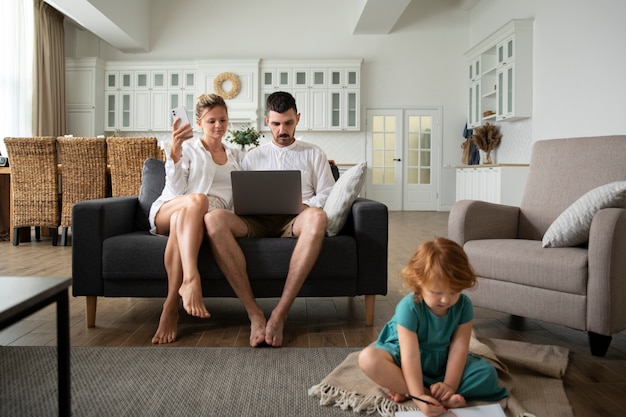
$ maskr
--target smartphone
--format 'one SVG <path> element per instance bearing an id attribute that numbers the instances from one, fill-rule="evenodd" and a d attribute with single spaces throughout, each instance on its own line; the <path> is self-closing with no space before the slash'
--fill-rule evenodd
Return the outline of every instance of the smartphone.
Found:
<path id="1" fill-rule="evenodd" d="M 189 118 L 188 117 L 186 108 L 184 106 L 180 106 L 175 108 L 171 110 L 172 116 L 172 118 L 173 122 L 176 118 L 180 118 L 181 120 L 180 124 L 178 125 L 179 127 L 184 125 L 188 123 L 190 124 Z"/>

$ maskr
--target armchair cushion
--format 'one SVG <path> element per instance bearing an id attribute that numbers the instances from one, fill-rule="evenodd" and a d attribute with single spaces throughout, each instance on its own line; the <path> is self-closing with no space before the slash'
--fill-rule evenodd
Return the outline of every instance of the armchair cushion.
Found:
<path id="1" fill-rule="evenodd" d="M 136 230 L 149 230 L 149 225 L 148 218 L 151 207 L 153 203 L 161 194 L 165 185 L 165 162 L 155 158 L 149 158 L 144 161 L 142 173 L 142 181 L 138 198 L 139 207 L 136 213 Z"/>
<path id="2" fill-rule="evenodd" d="M 347 170 L 344 174 L 340 176 L 333 188 L 324 206 L 324 210 L 328 218 L 327 229 L 328 236 L 335 236 L 342 230 L 350 213 L 352 205 L 360 192 L 365 180 L 365 174 L 366 162 L 363 162 Z"/>
<path id="3" fill-rule="evenodd" d="M 542 247 L 563 247 L 579 245 L 588 241 L 591 224 L 594 216 L 600 209 L 613 207 L 618 208 L 626 207 L 626 181 L 617 181 L 594 188 L 583 195 L 568 207 L 550 226 L 544 235 L 542 241 Z"/>

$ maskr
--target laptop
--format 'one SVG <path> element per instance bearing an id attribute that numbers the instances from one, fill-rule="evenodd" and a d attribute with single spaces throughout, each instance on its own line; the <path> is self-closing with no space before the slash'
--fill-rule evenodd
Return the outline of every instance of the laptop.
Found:
<path id="1" fill-rule="evenodd" d="M 231 171 L 234 213 L 238 215 L 262 215 L 285 214 L 299 214 L 302 208 L 301 176 L 301 172 L 297 170 L 280 170 L 276 171 Z"/>

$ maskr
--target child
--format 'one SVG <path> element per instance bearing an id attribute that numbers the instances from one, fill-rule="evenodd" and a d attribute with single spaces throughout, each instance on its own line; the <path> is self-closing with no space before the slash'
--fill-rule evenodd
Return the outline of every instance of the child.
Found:
<path id="1" fill-rule="evenodd" d="M 383 328 L 375 344 L 364 349 L 359 356 L 359 366 L 368 377 L 378 384 L 388 389 L 390 398 L 398 402 L 407 400 L 408 396 L 420 398 L 414 401 L 417 407 L 428 417 L 441 415 L 448 408 L 465 407 L 468 400 L 496 401 L 509 395 L 505 389 L 498 386 L 497 373 L 490 363 L 481 358 L 469 354 L 469 345 L 472 327 L 473 309 L 471 302 L 461 291 L 474 286 L 477 278 L 463 249 L 453 241 L 443 238 L 422 244 L 401 273 L 405 286 L 413 291 L 398 303 L 394 316 Z"/>

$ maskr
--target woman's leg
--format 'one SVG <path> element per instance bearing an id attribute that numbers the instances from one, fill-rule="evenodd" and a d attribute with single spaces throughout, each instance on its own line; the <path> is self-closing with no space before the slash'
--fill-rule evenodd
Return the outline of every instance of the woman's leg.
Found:
<path id="1" fill-rule="evenodd" d="M 170 232 L 165 251 L 164 262 L 168 277 L 168 294 L 163 306 L 163 310 L 160 319 L 158 328 L 152 339 L 152 343 L 159 344 L 171 343 L 177 340 L 177 328 L 179 301 L 179 296 L 178 291 L 182 283 L 182 279 L 183 275 L 177 238 L 177 228 L 178 214 L 174 213 L 171 217 L 170 224 Z"/>
<path id="2" fill-rule="evenodd" d="M 190 194 L 178 197 L 164 204 L 157 214 L 155 221 L 157 228 L 157 233 L 162 234 L 172 233 L 170 220 L 173 215 L 177 213 L 176 230 L 176 239 L 182 272 L 182 280 L 177 292 L 183 299 L 183 306 L 189 315 L 205 318 L 210 316 L 202 298 L 202 292 L 199 272 L 197 268 L 198 253 L 204 236 L 204 225 L 203 218 L 208 209 L 209 204 L 207 195 L 201 194 Z"/>

